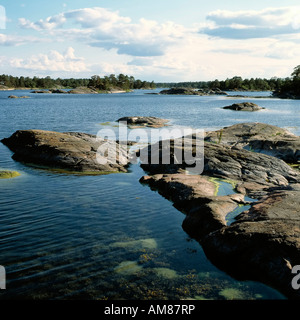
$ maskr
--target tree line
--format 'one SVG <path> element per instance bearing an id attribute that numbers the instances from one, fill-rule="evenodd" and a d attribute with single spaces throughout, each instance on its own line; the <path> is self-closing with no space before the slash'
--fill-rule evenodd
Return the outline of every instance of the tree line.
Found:
<path id="1" fill-rule="evenodd" d="M 136 79 L 132 76 L 121 74 L 117 76 L 113 74 L 106 76 L 102 77 L 95 75 L 90 78 L 83 78 L 77 79 L 73 78 L 65 79 L 59 78 L 53 79 L 49 76 L 43 78 L 37 77 L 28 77 L 20 76 L 20 77 L 2 74 L 0 77 L 0 85 L 10 88 L 39 88 L 43 89 L 62 88 L 67 88 L 90 87 L 105 91 L 117 88 L 122 90 L 141 89 L 154 89 L 155 85 L 154 81 L 151 82 L 147 81 L 143 81 L 139 79 Z"/>
<path id="2" fill-rule="evenodd" d="M 120 89 L 124 90 L 141 89 L 168 88 L 178 88 L 211 89 L 219 89 L 223 91 L 273 91 L 275 96 L 286 97 L 300 97 L 300 65 L 295 67 L 290 77 L 282 78 L 272 77 L 271 79 L 259 78 L 244 79 L 238 76 L 224 80 L 205 81 L 183 82 L 155 82 L 143 81 L 127 75 L 121 74 L 117 76 L 113 74 L 102 77 L 98 75 L 94 75 L 90 78 L 83 78 L 77 79 L 73 78 L 65 79 L 59 78 L 53 79 L 49 76 L 43 78 L 37 77 L 32 78 L 23 76 L 17 77 L 9 75 L 0 75 L 0 86 L 12 88 L 40 88 L 44 89 L 59 88 L 67 88 L 90 87 L 95 88 L 99 90 L 108 91 L 112 89 Z"/>
<path id="3" fill-rule="evenodd" d="M 293 98 L 300 99 L 300 65 L 296 66 L 298 67 L 295 67 L 291 75 L 291 77 L 286 79 L 282 86 L 278 88 L 274 91 L 273 95 L 282 98 Z"/>
<path id="4" fill-rule="evenodd" d="M 234 90 L 239 91 L 273 91 L 277 90 L 290 80 L 290 78 L 283 79 L 274 77 L 270 79 L 253 78 L 249 79 L 244 79 L 239 76 L 235 76 L 235 77 L 224 80 L 204 81 L 187 82 L 169 83 L 156 83 L 156 87 L 167 88 L 173 87 L 176 88 L 180 87 L 184 88 L 205 89 L 219 89 L 223 91 L 230 91 Z"/>

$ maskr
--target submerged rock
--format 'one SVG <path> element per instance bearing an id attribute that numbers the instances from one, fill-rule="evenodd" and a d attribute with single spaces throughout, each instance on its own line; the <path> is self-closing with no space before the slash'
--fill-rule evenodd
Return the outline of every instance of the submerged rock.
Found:
<path id="1" fill-rule="evenodd" d="M 157 247 L 157 243 L 155 239 L 151 238 L 148 239 L 143 239 L 126 241 L 116 242 L 111 245 L 111 247 L 132 248 L 137 249 L 156 249 Z"/>
<path id="2" fill-rule="evenodd" d="M 20 174 L 20 173 L 16 171 L 4 170 L 0 170 L 0 179 L 7 179 L 14 178 L 21 175 Z"/>
<path id="3" fill-rule="evenodd" d="M 115 267 L 114 271 L 119 274 L 126 276 L 135 274 L 140 272 L 140 271 L 144 268 L 135 261 L 123 261 L 116 267 Z"/>
<path id="4" fill-rule="evenodd" d="M 248 102 L 245 102 L 241 103 L 236 103 L 229 106 L 226 106 L 222 108 L 224 109 L 228 109 L 238 111 L 256 111 L 264 109 L 265 108 L 261 107 L 254 103 Z"/>
<path id="5" fill-rule="evenodd" d="M 50 131 L 38 130 L 18 130 L 10 137 L 0 141 L 14 152 L 13 159 L 23 162 L 38 165 L 45 166 L 57 169 L 64 169 L 70 171 L 89 173 L 98 173 L 125 172 L 129 161 L 126 147 L 112 141 L 105 140 L 89 134 L 72 132 L 62 133 Z M 116 158 L 111 159 L 101 156 L 100 147 L 104 148 L 108 153 L 116 148 Z"/>
<path id="6" fill-rule="evenodd" d="M 132 128 L 149 127 L 154 128 L 158 128 L 163 127 L 167 125 L 168 120 L 155 117 L 149 117 L 137 116 L 135 117 L 123 117 L 117 120 L 117 122 L 126 122 L 129 127 Z"/>

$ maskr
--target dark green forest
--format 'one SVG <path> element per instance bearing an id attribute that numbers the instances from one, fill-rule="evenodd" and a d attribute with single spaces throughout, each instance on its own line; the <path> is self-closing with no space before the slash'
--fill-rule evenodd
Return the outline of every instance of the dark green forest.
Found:
<path id="1" fill-rule="evenodd" d="M 74 78 L 64 79 L 61 78 L 53 79 L 49 76 L 43 78 L 37 77 L 30 78 L 22 76 L 18 77 L 2 74 L 4 75 L 0 75 L 0 85 L 5 87 L 12 88 L 39 88 L 43 89 L 62 88 L 67 88 L 90 87 L 105 91 L 115 89 L 129 90 L 136 89 L 151 89 L 155 88 L 154 82 L 143 81 L 127 75 L 121 74 L 117 76 L 113 74 L 106 76 L 102 77 L 95 75 L 88 79 L 83 78 L 77 79 Z"/>
<path id="2" fill-rule="evenodd" d="M 225 91 L 235 90 L 240 91 L 271 91 L 276 90 L 282 87 L 285 82 L 289 80 L 289 78 L 285 79 L 280 78 L 264 79 L 258 78 L 244 79 L 238 76 L 229 79 L 223 80 L 219 80 L 217 79 L 213 81 L 186 82 L 172 83 L 156 83 L 156 87 L 165 87 L 163 88 L 172 87 L 177 87 L 201 89 L 219 89 Z"/>
<path id="3" fill-rule="evenodd" d="M 300 98 L 300 65 L 295 67 L 290 77 L 280 78 L 274 77 L 270 79 L 253 78 L 249 79 L 244 79 L 240 76 L 236 76 L 232 78 L 224 80 L 204 81 L 187 82 L 171 83 L 156 83 L 156 87 L 169 88 L 183 88 L 206 89 L 219 89 L 223 91 L 273 91 L 273 95 L 282 98 Z"/>

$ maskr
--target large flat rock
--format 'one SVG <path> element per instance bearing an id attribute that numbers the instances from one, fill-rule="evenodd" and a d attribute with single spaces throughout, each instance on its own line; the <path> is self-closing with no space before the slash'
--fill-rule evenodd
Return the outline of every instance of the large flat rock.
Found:
<path id="1" fill-rule="evenodd" d="M 223 228 L 202 238 L 202 242 L 205 252 L 212 261 L 228 272 L 242 279 L 250 279 L 259 280 L 276 288 L 289 297 L 299 299 L 300 295 L 298 291 L 294 290 L 291 285 L 292 279 L 295 275 L 292 271 L 293 266 L 299 265 L 300 257 L 300 189 L 292 191 L 283 191 L 277 192 L 264 198 L 252 205 L 251 209 L 240 215 L 232 225 Z"/>
<path id="2" fill-rule="evenodd" d="M 99 173 L 122 172 L 127 172 L 126 167 L 129 161 L 127 155 L 127 146 L 123 146 L 113 141 L 108 141 L 89 134 L 72 132 L 62 133 L 50 131 L 38 130 L 18 130 L 10 137 L 2 140 L 1 142 L 14 152 L 13 159 L 26 163 L 71 171 L 87 173 Z M 116 145 L 116 159 L 104 159 L 98 151 L 101 146 L 108 150 Z"/>

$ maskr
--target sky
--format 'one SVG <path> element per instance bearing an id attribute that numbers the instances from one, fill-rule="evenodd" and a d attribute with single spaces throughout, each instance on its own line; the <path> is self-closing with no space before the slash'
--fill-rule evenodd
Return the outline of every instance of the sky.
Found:
<path id="1" fill-rule="evenodd" d="M 0 0 L 0 74 L 61 78 L 89 78 L 94 75 L 126 74 L 142 80 L 161 82 L 202 81 L 223 80 L 237 76 L 244 78 L 258 78 L 286 77 L 290 76 L 294 68 L 300 64 L 300 1 L 286 0 L 253 0 L 249 1 L 231 0 L 200 1 L 196 0 L 154 0 L 150 1 L 134 0 L 85 0 L 42 1 L 32 0 Z"/>

